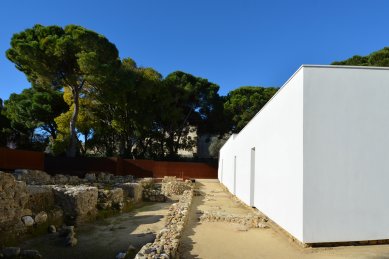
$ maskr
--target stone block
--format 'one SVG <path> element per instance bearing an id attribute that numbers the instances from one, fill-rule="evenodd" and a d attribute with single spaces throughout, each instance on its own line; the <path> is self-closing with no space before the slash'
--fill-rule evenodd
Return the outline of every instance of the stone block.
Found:
<path id="1" fill-rule="evenodd" d="M 26 182 L 27 184 L 34 185 L 40 185 L 51 184 L 52 182 L 51 176 L 45 172 L 40 170 L 19 169 L 18 169 L 14 170 L 14 175 L 17 180 Z"/>
<path id="2" fill-rule="evenodd" d="M 65 217 L 65 221 L 69 223 L 78 223 L 91 220 L 95 218 L 96 214 L 96 208 L 98 197 L 98 189 L 95 187 L 91 187 L 83 185 L 78 186 L 67 186 L 61 187 L 57 186 L 53 188 L 55 196 L 55 199 L 62 209 Z"/>

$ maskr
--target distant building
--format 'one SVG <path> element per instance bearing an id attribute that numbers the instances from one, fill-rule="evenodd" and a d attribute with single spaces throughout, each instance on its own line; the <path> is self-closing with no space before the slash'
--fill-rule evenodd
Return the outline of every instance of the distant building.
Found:
<path id="1" fill-rule="evenodd" d="M 198 136 L 196 128 L 193 126 L 190 127 L 192 128 L 190 131 L 188 135 L 190 138 L 196 141 L 196 144 L 192 149 L 188 150 L 179 149 L 178 151 L 178 155 L 182 157 L 186 157 L 191 158 L 195 157 L 200 158 L 212 158 L 209 148 L 212 142 L 216 138 L 218 138 L 218 135 L 206 134 L 205 134 Z"/>

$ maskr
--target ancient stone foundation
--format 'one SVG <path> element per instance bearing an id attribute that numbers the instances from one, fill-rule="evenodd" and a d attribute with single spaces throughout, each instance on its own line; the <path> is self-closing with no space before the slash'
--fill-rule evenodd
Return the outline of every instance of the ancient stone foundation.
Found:
<path id="1" fill-rule="evenodd" d="M 11 174 L 5 173 L 0 172 L 0 233 L 7 230 L 15 225 L 18 225 L 18 227 L 23 227 L 21 220 L 21 218 L 29 213 L 29 211 L 25 211 L 26 205 L 28 201 L 28 194 L 26 184 L 25 182 L 17 181 L 15 179 Z"/>
<path id="2" fill-rule="evenodd" d="M 223 222 L 236 223 L 244 226 L 248 228 L 268 228 L 267 224 L 268 220 L 267 218 L 257 214 L 241 215 L 237 215 L 228 213 L 218 212 L 208 212 L 198 211 L 197 214 L 201 214 L 200 218 L 198 219 L 202 222 Z"/>
<path id="3" fill-rule="evenodd" d="M 117 185 L 117 186 L 123 190 L 123 195 L 128 198 L 130 198 L 132 202 L 136 203 L 142 201 L 143 187 L 140 183 L 124 183 Z"/>
<path id="4" fill-rule="evenodd" d="M 120 210 L 124 207 L 123 200 L 123 189 L 119 188 L 114 188 L 110 190 L 100 189 L 98 191 L 98 205 L 97 203 L 98 208 L 103 209 L 115 209 Z"/>
<path id="5" fill-rule="evenodd" d="M 169 209 L 169 212 L 167 217 L 167 221 L 164 228 L 158 233 L 154 242 L 153 243 L 149 243 L 142 247 L 135 257 L 136 259 L 153 258 L 178 258 L 177 250 L 178 251 L 179 242 L 184 226 L 187 221 L 192 200 L 193 196 L 193 189 L 184 191 L 178 203 L 173 204 Z"/>
<path id="6" fill-rule="evenodd" d="M 139 182 L 143 188 L 142 195 L 143 200 L 147 201 L 156 202 L 165 202 L 166 200 L 166 196 L 162 193 L 161 188 L 161 184 L 157 184 L 153 178 L 144 178 Z"/>
<path id="7" fill-rule="evenodd" d="M 97 210 L 102 210 L 100 216 L 104 217 L 120 211 L 124 208 L 130 208 L 134 204 L 142 200 L 143 186 L 138 183 L 134 183 L 132 175 L 122 176 L 115 176 L 104 172 L 88 173 L 84 179 L 78 177 L 58 174 L 52 177 L 44 171 L 19 169 L 11 173 L 0 172 L 0 248 L 19 239 L 27 234 L 33 234 L 46 233 L 62 225 L 64 221 L 68 226 L 95 219 L 97 215 Z"/>
<path id="8" fill-rule="evenodd" d="M 194 184 L 193 182 L 189 180 L 183 181 L 179 180 L 175 177 L 165 177 L 162 181 L 162 187 L 161 192 L 165 195 L 171 197 L 169 196 L 176 195 L 181 195 L 185 192 L 184 191 L 192 189 Z"/>
<path id="9" fill-rule="evenodd" d="M 78 186 L 73 186 L 71 187 L 67 186 L 63 187 L 59 186 L 55 186 L 53 189 L 56 200 L 59 206 L 63 209 L 65 220 L 69 222 L 69 224 L 80 223 L 88 220 L 92 218 L 96 215 L 97 211 L 96 207 L 97 203 L 98 195 L 98 189 L 95 187 L 82 185 Z"/>

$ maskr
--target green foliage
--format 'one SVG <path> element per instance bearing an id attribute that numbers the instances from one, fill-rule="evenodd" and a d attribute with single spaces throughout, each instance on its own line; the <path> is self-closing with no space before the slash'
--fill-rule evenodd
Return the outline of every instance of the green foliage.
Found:
<path id="1" fill-rule="evenodd" d="M 34 129 L 39 128 L 45 131 L 55 140 L 57 133 L 57 126 L 54 120 L 57 116 L 68 109 L 68 107 L 62 98 L 62 92 L 48 88 L 41 88 L 33 87 L 23 90 L 21 94 L 12 94 L 9 99 L 5 103 L 5 108 L 4 113 L 10 121 L 12 128 L 22 133 L 34 131 Z"/>
<path id="2" fill-rule="evenodd" d="M 55 139 L 50 141 L 49 144 L 50 153 L 53 155 L 58 156 L 66 154 L 66 150 L 69 144 L 69 135 L 58 134 L 60 135 Z"/>
<path id="3" fill-rule="evenodd" d="M 210 144 L 208 149 L 210 156 L 214 158 L 218 158 L 219 156 L 219 152 L 222 147 L 227 141 L 230 136 L 231 135 L 227 134 L 226 135 L 218 137 L 215 137 L 211 138 L 211 144 Z"/>
<path id="4" fill-rule="evenodd" d="M 46 137 L 35 133 L 35 129 L 39 128 L 42 133 L 45 132 L 53 139 L 55 139 L 57 134 L 57 126 L 54 121 L 54 118 L 67 109 L 67 105 L 62 99 L 62 93 L 56 90 L 33 87 L 23 90 L 21 94 L 12 94 L 9 99 L 5 101 L 3 114 L 9 121 L 9 130 L 7 131 L 12 133 L 10 136 L 13 143 L 20 147 L 28 148 L 32 148 L 33 142 L 37 137 L 47 143 Z M 35 147 L 39 149 L 44 149 L 44 146 L 39 145 Z"/>
<path id="5" fill-rule="evenodd" d="M 40 86 L 67 87 L 71 90 L 73 101 L 73 112 L 69 123 L 70 141 L 68 152 L 68 156 L 75 156 L 77 145 L 76 125 L 79 108 L 79 96 L 101 91 L 104 87 L 108 87 L 110 80 L 115 74 L 120 64 L 116 47 L 103 36 L 80 26 L 70 25 L 64 28 L 57 26 L 48 26 L 36 25 L 32 28 L 24 31 L 13 36 L 11 42 L 11 47 L 6 53 L 8 59 L 15 63 L 16 67 L 20 70 L 25 73 L 29 81 L 34 85 Z"/>
<path id="6" fill-rule="evenodd" d="M 336 61 L 331 64 L 334 65 L 345 65 L 366 66 L 371 66 L 388 67 L 389 65 L 389 47 L 385 47 L 382 49 L 374 52 L 366 56 L 360 56 L 356 55 L 350 58 L 343 61 Z"/>
<path id="7" fill-rule="evenodd" d="M 0 146 L 6 146 L 9 136 L 11 133 L 12 132 L 10 124 L 11 124 L 10 120 L 5 116 L 5 112 L 2 99 L 0 99 Z"/>
<path id="8" fill-rule="evenodd" d="M 355 55 L 349 59 L 342 61 L 338 61 L 331 63 L 334 65 L 352 65 L 367 66 L 368 64 L 368 58 L 366 57 L 358 56 L 360 55 Z"/>
<path id="9" fill-rule="evenodd" d="M 249 122 L 270 99 L 279 89 L 268 87 L 270 88 L 259 87 L 247 86 L 245 87 L 241 87 L 228 93 L 224 107 L 227 116 L 231 121 L 231 130 L 234 132 L 239 132 Z"/>
<path id="10" fill-rule="evenodd" d="M 193 126 L 200 127 L 206 123 L 213 108 L 214 101 L 217 100 L 218 94 L 219 86 L 208 81 L 208 80 L 185 73 L 180 71 L 176 71 L 168 75 L 162 82 L 162 86 L 160 89 L 158 103 L 157 101 L 158 112 L 156 120 L 157 129 L 159 134 L 158 138 L 160 143 L 160 153 L 172 157 L 176 156 L 179 149 L 189 150 L 192 149 L 196 142 L 196 139 L 191 138 L 189 132 L 193 130 Z"/>
<path id="11" fill-rule="evenodd" d="M 10 97 L 1 113 L 7 116 L 0 118 L 2 132 L 6 132 L 10 128 L 13 136 L 25 136 L 26 143 L 32 143 L 37 127 L 51 135 L 50 147 L 52 152 L 57 155 L 66 153 L 70 156 L 91 154 L 108 156 L 119 155 L 124 157 L 157 159 L 162 158 L 178 158 L 178 150 L 192 150 L 197 141 L 194 133 L 224 136 L 226 132 L 239 131 L 258 112 L 277 90 L 276 88 L 243 87 L 230 92 L 227 96 L 218 96 L 219 86 L 205 79 L 180 71 L 174 72 L 165 77 L 152 68 L 138 66 L 135 61 L 129 58 L 119 60 L 117 48 L 103 36 L 79 26 L 71 25 L 65 27 L 36 25 L 32 28 L 14 35 L 11 41 L 11 47 L 6 54 L 19 70 L 25 73 L 32 87 Z M 224 140 L 214 142 L 213 149 L 215 154 Z M 82 135 L 85 140 L 83 144 L 79 142 L 77 137 Z"/>

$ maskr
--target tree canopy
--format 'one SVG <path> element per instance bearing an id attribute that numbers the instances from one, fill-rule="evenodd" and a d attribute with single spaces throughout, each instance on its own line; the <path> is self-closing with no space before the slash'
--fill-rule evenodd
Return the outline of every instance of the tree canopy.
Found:
<path id="1" fill-rule="evenodd" d="M 108 83 L 117 70 L 120 64 L 116 47 L 103 36 L 92 31 L 76 25 L 69 25 L 64 28 L 57 26 L 49 26 L 35 25 L 34 27 L 14 35 L 11 40 L 11 48 L 7 50 L 6 54 L 9 60 L 15 63 L 16 68 L 24 72 L 31 83 L 36 86 L 58 88 L 68 87 L 71 91 L 73 102 L 73 112 L 69 124 L 69 142 L 68 155 L 72 157 L 76 155 L 77 138 L 76 131 L 76 124 L 79 111 L 79 98 L 81 94 L 98 91 L 103 87 L 108 87 Z"/>
<path id="2" fill-rule="evenodd" d="M 24 89 L 21 94 L 12 94 L 8 100 L 4 103 L 6 108 L 3 113 L 11 122 L 11 126 L 15 129 L 19 129 L 22 131 L 32 131 L 37 128 L 39 128 L 49 134 L 53 138 L 55 139 L 57 134 L 57 126 L 54 119 L 63 112 L 64 112 L 69 108 L 62 98 L 62 94 L 60 91 L 48 88 L 49 89 L 41 89 L 34 87 L 30 88 Z"/>
<path id="3" fill-rule="evenodd" d="M 226 112 L 226 116 L 230 118 L 231 122 L 230 126 L 233 132 L 239 132 L 270 99 L 277 91 L 279 89 L 270 87 L 268 88 L 261 87 L 245 86 L 234 90 L 228 93 L 224 107 Z"/>
<path id="4" fill-rule="evenodd" d="M 336 61 L 331 64 L 336 65 L 345 65 L 366 66 L 373 66 L 388 67 L 389 65 L 389 47 L 384 47 L 383 49 L 373 52 L 370 54 L 366 56 L 362 56 L 356 55 L 348 59 L 341 61 Z"/>
<path id="5" fill-rule="evenodd" d="M 70 25 L 65 27 L 36 25 L 32 28 L 14 35 L 7 56 L 27 77 L 32 85 L 20 94 L 12 94 L 1 108 L 0 122 L 2 123 L 1 133 L 4 138 L 13 139 L 18 147 L 28 147 L 22 143 L 33 143 L 38 133 L 42 135 L 41 143 L 49 147 L 49 151 L 55 155 L 67 154 L 68 156 L 83 155 L 119 156 L 132 158 L 165 159 L 178 159 L 180 150 L 192 150 L 197 142 L 196 135 L 218 136 L 221 140 L 231 132 L 238 132 L 258 112 L 277 90 L 273 88 L 253 87 L 242 87 L 232 91 L 226 96 L 220 96 L 218 85 L 203 78 L 181 71 L 175 71 L 164 77 L 153 68 L 140 66 L 131 58 L 119 59 L 116 46 L 103 36 L 80 26 Z M 215 157 L 221 142 L 212 148 Z M 2 141 L 0 145 L 5 145 L 7 141 Z"/>

